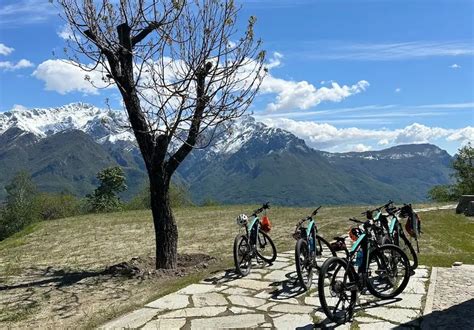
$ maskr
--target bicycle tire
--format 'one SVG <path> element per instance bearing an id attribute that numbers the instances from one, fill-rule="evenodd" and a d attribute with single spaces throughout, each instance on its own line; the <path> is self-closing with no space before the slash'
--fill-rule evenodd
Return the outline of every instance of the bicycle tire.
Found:
<path id="1" fill-rule="evenodd" d="M 240 234 L 235 237 L 234 242 L 233 251 L 234 261 L 236 272 L 242 276 L 245 276 L 249 274 L 252 267 L 252 259 L 250 255 L 251 251 L 250 250 L 250 246 L 246 235 Z M 242 243 L 245 242 L 245 246 L 246 251 L 242 250 Z M 239 259 L 242 251 L 244 254 L 241 259 Z M 243 265 L 242 261 L 245 261 Z"/>
<path id="2" fill-rule="evenodd" d="M 321 306 L 328 319 L 338 324 L 344 323 L 351 320 L 353 314 L 356 301 L 357 290 L 356 281 L 356 276 L 353 267 L 347 264 L 347 260 L 337 257 L 331 257 L 324 262 L 320 269 L 318 281 L 318 294 Z M 348 298 L 348 310 L 338 314 L 335 311 L 340 301 L 336 305 L 334 309 L 329 304 L 327 297 L 326 299 L 325 288 L 326 281 L 329 281 L 330 289 L 334 289 L 339 288 L 339 294 Z M 341 270 L 344 272 L 342 281 L 332 283 L 336 275 Z M 334 298 L 333 293 L 329 292 L 329 297 Z M 347 285 L 347 291 L 342 289 Z M 350 292 L 349 296 L 346 295 L 346 291 Z"/>
<path id="3" fill-rule="evenodd" d="M 407 255 L 408 258 L 410 263 L 410 268 L 413 272 L 418 266 L 418 257 L 416 252 L 414 248 L 409 239 L 408 239 L 403 231 L 403 229 L 399 226 L 395 231 L 395 235 L 394 239 L 395 245 L 399 246 Z M 403 243 L 406 247 L 407 248 L 406 250 L 403 246 L 402 248 L 400 237 L 402 239 Z"/>
<path id="4" fill-rule="evenodd" d="M 372 272 L 370 269 L 366 270 L 370 273 L 367 278 L 367 288 L 371 294 L 378 298 L 385 299 L 390 299 L 395 297 L 401 293 L 406 287 L 410 278 L 410 267 L 408 258 L 403 250 L 398 246 L 391 244 L 383 245 L 371 251 L 368 263 L 369 268 L 374 260 L 377 265 L 377 269 L 373 271 L 378 277 L 369 278 Z M 392 276 L 394 270 L 398 276 L 398 259 L 401 260 L 404 269 L 402 275 L 403 277 L 399 286 L 392 292 L 386 293 L 376 288 L 375 283 L 377 279 L 380 284 L 380 279 L 385 280 L 385 282 L 392 282 L 391 277 L 399 278 L 396 276 Z M 386 260 L 384 252 L 390 252 L 391 258 L 390 260 Z M 393 261 L 397 261 L 397 265 L 393 265 Z M 398 257 L 395 256 L 396 253 Z"/>
<path id="5" fill-rule="evenodd" d="M 257 243 L 256 241 L 257 251 L 258 258 L 259 257 L 267 263 L 269 264 L 273 263 L 276 260 L 277 256 L 277 252 L 274 243 L 270 237 L 267 233 L 261 230 L 259 230 L 257 237 Z M 262 247 L 264 251 L 266 246 L 267 246 L 270 245 L 272 251 L 271 252 L 271 257 L 266 256 L 262 252 Z M 263 240 L 262 238 L 263 235 Z"/>
<path id="6" fill-rule="evenodd" d="M 295 263 L 297 274 L 298 279 L 300 284 L 304 290 L 309 290 L 312 284 L 313 276 L 313 267 L 311 257 L 309 251 L 308 244 L 306 239 L 300 238 L 297 242 L 295 246 Z M 306 281 L 302 270 L 307 270 L 307 276 Z M 302 261 L 302 257 L 304 258 Z"/>

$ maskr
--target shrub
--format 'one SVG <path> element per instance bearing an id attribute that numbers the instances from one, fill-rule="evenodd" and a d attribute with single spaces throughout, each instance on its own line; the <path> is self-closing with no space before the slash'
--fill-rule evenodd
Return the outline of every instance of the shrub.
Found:
<path id="1" fill-rule="evenodd" d="M 81 213 L 81 203 L 75 196 L 68 194 L 63 193 L 59 194 L 44 193 L 40 193 L 37 197 L 37 207 L 39 215 L 42 220 L 49 220 L 56 219 L 73 216 Z"/>
<path id="2" fill-rule="evenodd" d="M 170 186 L 170 202 L 172 207 L 177 207 L 192 206 L 193 204 L 188 190 L 186 186 L 184 185 L 172 183 Z M 151 209 L 150 200 L 150 193 L 148 185 L 145 185 L 140 191 L 137 195 L 135 195 L 125 207 L 128 210 Z"/>
<path id="3" fill-rule="evenodd" d="M 26 172 L 20 171 L 5 188 L 7 192 L 6 204 L 1 211 L 0 224 L 0 241 L 19 231 L 39 218 L 37 208 L 37 199 L 36 201 L 37 192 L 36 187 L 32 180 L 30 175 Z"/>

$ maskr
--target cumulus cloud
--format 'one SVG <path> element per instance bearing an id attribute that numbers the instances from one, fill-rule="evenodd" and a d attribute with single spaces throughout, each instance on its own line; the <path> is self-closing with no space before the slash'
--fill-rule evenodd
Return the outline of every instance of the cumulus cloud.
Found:
<path id="1" fill-rule="evenodd" d="M 461 66 L 457 64 L 454 64 L 450 66 L 450 68 L 455 69 L 460 69 L 461 67 Z"/>
<path id="2" fill-rule="evenodd" d="M 361 143 L 354 145 L 351 149 L 351 151 L 360 152 L 368 151 L 372 149 L 370 146 L 365 145 Z"/>
<path id="3" fill-rule="evenodd" d="M 6 56 L 10 54 L 14 51 L 14 48 L 9 47 L 2 43 L 0 43 L 0 55 L 2 55 Z"/>
<path id="4" fill-rule="evenodd" d="M 267 110 L 273 111 L 299 109 L 304 110 L 316 106 L 322 102 L 326 101 L 335 102 L 339 102 L 348 97 L 366 90 L 369 85 L 368 81 L 362 80 L 353 85 L 349 86 L 345 85 L 341 86 L 336 82 L 332 82 L 330 87 L 324 87 L 318 88 L 306 81 L 294 81 L 277 78 L 269 74 L 262 83 L 260 91 L 263 94 L 277 94 L 275 101 L 267 105 Z"/>
<path id="5" fill-rule="evenodd" d="M 462 143 L 469 141 L 474 141 L 474 127 L 469 126 L 464 128 L 456 129 L 448 129 L 436 127 L 430 127 L 416 123 L 410 125 L 403 128 L 391 130 L 385 129 L 376 130 L 362 129 L 354 127 L 344 128 L 338 128 L 332 125 L 325 123 L 318 123 L 311 121 L 297 121 L 285 118 L 275 118 L 261 117 L 260 120 L 271 127 L 278 127 L 287 130 L 303 139 L 312 147 L 317 149 L 345 151 L 362 150 L 376 144 L 383 146 L 398 144 L 421 143 L 431 143 L 437 140 L 454 141 Z"/>
<path id="6" fill-rule="evenodd" d="M 395 93 L 400 93 L 401 92 L 401 88 L 396 88 L 395 91 Z"/>
<path id="7" fill-rule="evenodd" d="M 281 66 L 282 64 L 283 55 L 282 54 L 278 52 L 274 52 L 272 57 L 266 65 L 267 69 L 270 69 Z"/>
<path id="8" fill-rule="evenodd" d="M 98 94 L 98 88 L 105 88 L 109 85 L 103 81 L 102 73 L 99 71 L 86 72 L 77 66 L 74 62 L 67 60 L 61 60 L 47 60 L 38 65 L 36 69 L 33 73 L 34 77 L 45 82 L 45 90 L 55 91 L 63 95 L 67 93 L 76 91 L 88 94 Z M 86 80 L 86 77 L 90 77 L 90 81 Z"/>
<path id="9" fill-rule="evenodd" d="M 33 63 L 28 60 L 24 59 L 21 59 L 16 63 L 8 61 L 4 61 L 0 62 L 0 69 L 4 70 L 5 71 L 13 71 L 21 69 L 28 68 L 34 66 Z"/>

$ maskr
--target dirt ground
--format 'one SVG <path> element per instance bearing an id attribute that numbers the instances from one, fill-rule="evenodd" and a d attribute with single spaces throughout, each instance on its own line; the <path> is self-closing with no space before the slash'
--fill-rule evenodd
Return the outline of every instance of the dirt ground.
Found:
<path id="1" fill-rule="evenodd" d="M 17 325 L 23 327 L 56 327 L 87 326 L 83 322 L 84 318 L 90 318 L 91 315 L 103 313 L 113 315 L 114 308 L 118 307 L 132 296 L 149 296 L 150 287 L 164 287 L 170 288 L 179 283 L 180 278 L 187 278 L 197 275 L 216 264 L 216 258 L 203 254 L 184 254 L 178 256 L 178 268 L 173 270 L 154 270 L 155 258 L 151 256 L 135 257 L 128 261 L 109 266 L 101 270 L 92 271 L 88 270 L 76 271 L 48 267 L 44 268 L 32 267 L 24 272 L 21 276 L 10 278 L 8 283 L 0 283 L 2 314 L 2 321 L 12 322 L 24 320 Z M 89 325 L 94 326 L 94 318 L 91 318 Z"/>

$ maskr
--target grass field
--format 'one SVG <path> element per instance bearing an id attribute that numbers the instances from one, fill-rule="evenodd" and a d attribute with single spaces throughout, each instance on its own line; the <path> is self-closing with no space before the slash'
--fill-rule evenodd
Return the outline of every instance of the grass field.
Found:
<path id="1" fill-rule="evenodd" d="M 240 213 L 248 213 L 257 206 L 215 206 L 217 207 L 182 208 L 174 211 L 179 227 L 179 253 L 207 253 L 219 259 L 209 269 L 191 276 L 162 279 L 153 278 L 140 280 L 120 277 L 109 277 L 99 274 L 105 267 L 139 256 L 154 255 L 154 239 L 150 211 L 138 211 L 84 216 L 38 223 L 0 243 L 0 287 L 1 293 L 0 327 L 8 326 L 19 327 L 44 326 L 89 328 L 143 304 L 157 297 L 201 278 L 210 272 L 232 266 L 232 243 L 238 229 L 233 220 Z M 450 266 L 454 260 L 474 264 L 474 219 L 454 214 L 453 210 L 428 212 L 421 214 L 423 235 L 420 244 L 420 263 L 425 265 Z M 269 213 L 273 226 L 271 235 L 280 251 L 294 249 L 294 241 L 291 235 L 298 220 L 311 212 L 311 208 L 294 208 L 272 207 Z M 347 233 L 351 223 L 346 220 L 350 216 L 358 216 L 366 207 L 360 206 L 322 207 L 318 218 L 319 232 L 330 240 L 335 235 Z"/>

